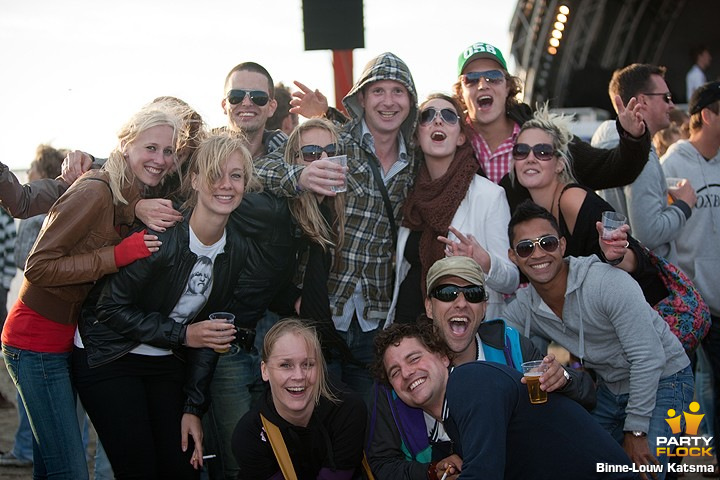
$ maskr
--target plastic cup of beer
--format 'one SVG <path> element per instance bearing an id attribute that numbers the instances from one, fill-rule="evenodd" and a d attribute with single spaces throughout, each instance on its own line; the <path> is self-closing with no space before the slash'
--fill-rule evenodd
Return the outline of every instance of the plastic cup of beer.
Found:
<path id="1" fill-rule="evenodd" d="M 524 362 L 522 365 L 524 375 L 527 385 L 530 402 L 533 404 L 541 404 L 547 402 L 547 392 L 540 389 L 540 377 L 546 372 L 548 364 L 544 364 L 542 360 Z"/>
<path id="2" fill-rule="evenodd" d="M 340 155 L 338 156 L 328 157 L 327 160 L 347 168 L 347 155 Z M 347 177 L 344 173 L 343 180 L 343 184 L 338 186 L 331 186 L 329 189 L 337 193 L 347 192 Z"/>
<path id="3" fill-rule="evenodd" d="M 680 187 L 681 183 L 685 179 L 676 177 L 666 177 L 666 184 L 668 191 L 668 204 L 671 205 L 674 201 L 674 200 L 671 194 L 676 192 Z"/>
<path id="4" fill-rule="evenodd" d="M 623 214 L 613 211 L 606 211 L 602 213 L 602 220 L 603 228 L 602 239 L 607 240 L 612 240 L 612 232 L 627 223 L 627 218 Z"/>
<path id="5" fill-rule="evenodd" d="M 216 321 L 230 324 L 234 324 L 235 316 L 234 314 L 227 312 L 216 312 L 209 315 L 209 319 L 212 321 Z M 218 353 L 226 353 L 229 351 L 229 347 L 222 349 L 213 349 Z"/>

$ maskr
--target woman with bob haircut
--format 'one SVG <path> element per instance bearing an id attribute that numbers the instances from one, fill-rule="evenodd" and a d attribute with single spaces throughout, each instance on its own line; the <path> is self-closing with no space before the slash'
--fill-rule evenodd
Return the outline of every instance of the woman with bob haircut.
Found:
<path id="1" fill-rule="evenodd" d="M 232 440 L 233 450 L 240 467 L 240 478 L 251 480 L 287 478 L 309 479 L 330 480 L 349 480 L 360 471 L 363 455 L 363 444 L 365 436 L 366 408 L 360 397 L 335 390 L 328 384 L 326 366 L 315 329 L 299 319 L 288 318 L 280 321 L 270 329 L 264 339 L 261 369 L 263 380 L 269 383 L 269 388 L 260 400 L 237 424 Z M 290 462 L 278 461 L 274 451 L 288 451 Z"/>
<path id="2" fill-rule="evenodd" d="M 162 105 L 151 104 L 138 111 L 119 131 L 117 145 L 102 168 L 88 172 L 72 185 L 50 210 L 28 259 L 19 297 L 10 312 L 2 334 L 3 351 L 7 368 L 17 387 L 29 416 L 33 431 L 34 478 L 88 479 L 84 450 L 75 412 L 75 393 L 70 376 L 70 356 L 81 306 L 94 284 L 102 277 L 157 251 L 161 243 L 156 236 L 142 231 L 126 236 L 134 220 L 134 206 L 147 188 L 155 187 L 176 164 L 177 133 L 181 121 L 175 113 Z"/>
<path id="3" fill-rule="evenodd" d="M 126 267 L 105 281 L 96 306 L 84 308 L 79 330 L 85 347 L 75 349 L 74 374 L 79 394 L 105 448 L 117 478 L 159 478 L 190 479 L 199 477 L 198 469 L 203 465 L 201 417 L 209 406 L 208 389 L 220 350 L 229 349 L 236 333 L 234 324 L 209 320 L 211 312 L 236 312 L 239 272 L 246 265 L 249 251 L 245 237 L 226 227 L 230 215 L 241 203 L 244 193 L 257 185 L 250 155 L 242 139 L 225 134 L 212 136 L 202 142 L 190 162 L 183 187 L 187 200 L 183 206 L 185 221 L 156 235 L 163 246 L 158 253 Z"/>

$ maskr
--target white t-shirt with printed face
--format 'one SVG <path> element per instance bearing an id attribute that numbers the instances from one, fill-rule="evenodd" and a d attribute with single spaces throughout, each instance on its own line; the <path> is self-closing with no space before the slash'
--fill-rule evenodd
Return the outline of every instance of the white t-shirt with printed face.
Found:
<path id="1" fill-rule="evenodd" d="M 213 266 L 217 255 L 223 251 L 226 243 L 226 234 L 217 242 L 211 245 L 205 245 L 200 242 L 190 226 L 189 230 L 190 236 L 190 250 L 197 255 L 197 260 L 189 275 L 182 295 L 169 315 L 175 322 L 184 324 L 189 323 L 202 309 L 206 304 L 212 290 L 213 276 Z M 141 344 L 130 352 L 138 354 L 158 356 L 171 354 L 171 350 L 163 349 L 145 344 Z"/>

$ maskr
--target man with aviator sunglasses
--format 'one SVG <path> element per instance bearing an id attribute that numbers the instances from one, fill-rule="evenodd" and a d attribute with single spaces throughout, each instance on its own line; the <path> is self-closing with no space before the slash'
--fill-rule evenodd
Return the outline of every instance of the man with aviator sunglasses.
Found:
<path id="1" fill-rule="evenodd" d="M 536 336 L 560 344 L 598 375 L 597 405 L 591 414 L 621 444 L 632 461 L 637 465 L 662 464 L 667 472 L 668 455 L 655 457 L 658 437 L 675 437 L 665 421 L 668 410 L 686 411 L 693 397 L 693 378 L 689 360 L 682 346 L 665 321 L 645 300 L 638 283 L 624 271 L 601 262 L 596 256 L 564 258 L 566 243 L 552 214 L 539 205 L 529 201 L 518 206 L 508 226 L 510 244 L 509 257 L 529 280 L 530 286 L 517 292 L 516 299 L 508 304 L 502 316 L 511 325 L 527 336 Z M 663 472 L 657 478 L 664 478 Z"/>
<path id="2" fill-rule="evenodd" d="M 542 389 L 548 392 L 557 392 L 574 400 L 589 410 L 595 406 L 595 388 L 588 373 L 563 368 L 553 354 L 543 355 L 530 340 L 499 319 L 484 321 L 486 306 L 485 275 L 480 266 L 471 258 L 464 256 L 452 256 L 436 261 L 428 271 L 426 283 L 428 295 L 425 302 L 427 316 L 424 321 L 433 323 L 437 331 L 453 353 L 452 365 L 456 366 L 475 361 L 486 361 L 504 364 L 520 372 L 523 361 L 543 360 L 549 367 L 540 380 Z M 452 455 L 447 435 L 441 423 L 437 422 L 428 414 L 409 409 L 395 392 L 379 385 L 373 409 L 375 420 L 370 427 L 368 458 L 372 469 L 379 478 L 405 478 L 425 480 L 428 472 L 446 463 L 457 465 L 463 463 Z"/>
<path id="3" fill-rule="evenodd" d="M 523 200 L 529 198 L 527 190 L 516 182 L 510 182 L 509 174 L 513 144 L 519 132 L 519 127 L 532 117 L 532 111 L 529 106 L 518 101 L 517 96 L 522 90 L 520 79 L 508 73 L 506 63 L 502 53 L 497 47 L 483 42 L 476 42 L 462 51 L 458 59 L 458 81 L 453 87 L 453 91 L 468 113 L 465 120 L 472 128 L 473 134 L 470 138 L 476 156 L 484 172 L 489 179 L 505 188 L 511 210 Z M 619 104 L 616 127 L 622 140 L 619 146 L 610 150 L 594 148 L 576 136 L 570 145 L 576 176 L 581 183 L 593 189 L 627 185 L 635 179 L 645 164 L 650 146 L 650 138 L 639 114 L 637 100 L 633 99 L 624 104 Z"/>

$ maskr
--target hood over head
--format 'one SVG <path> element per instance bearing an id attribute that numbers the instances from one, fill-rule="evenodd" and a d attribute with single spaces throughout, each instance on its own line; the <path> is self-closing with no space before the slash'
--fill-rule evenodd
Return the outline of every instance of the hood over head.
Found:
<path id="1" fill-rule="evenodd" d="M 418 100 L 416 88 L 411 74 L 405 62 L 392 53 L 386 51 L 368 62 L 358 80 L 343 100 L 343 105 L 352 118 L 354 122 L 358 122 L 364 117 L 364 110 L 358 99 L 358 93 L 372 83 L 383 80 L 391 80 L 399 82 L 406 88 L 410 96 L 410 109 L 408 117 L 401 125 L 401 131 L 407 142 L 411 139 L 415 130 L 418 113 Z"/>

